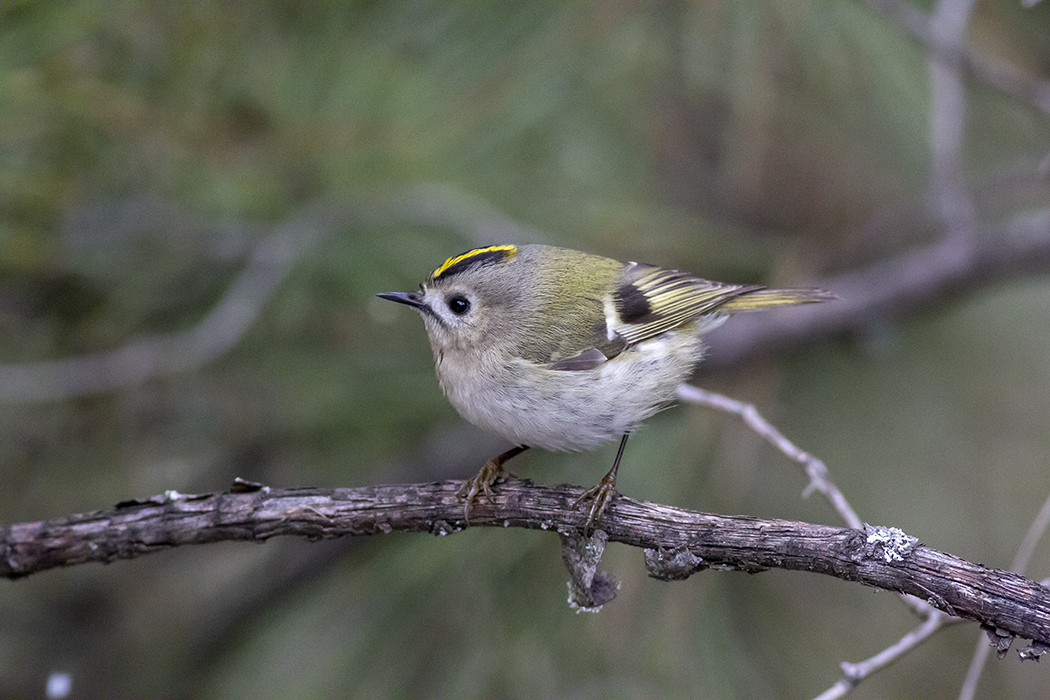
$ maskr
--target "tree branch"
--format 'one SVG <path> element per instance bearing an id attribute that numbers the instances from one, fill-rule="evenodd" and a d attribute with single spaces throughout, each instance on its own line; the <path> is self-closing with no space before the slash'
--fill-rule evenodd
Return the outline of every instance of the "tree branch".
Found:
<path id="1" fill-rule="evenodd" d="M 1021 543 L 1011 565 L 1013 572 L 1024 573 L 1039 541 L 1050 526 L 1050 496 L 1048 496 Z M 994 646 L 1001 659 L 1009 647 L 1003 639 L 1001 644 L 989 644 L 984 638 L 978 638 L 976 649 L 959 695 L 959 700 L 972 700 L 976 693 L 977 686 L 991 650 Z M 1001 641 L 993 638 L 995 642 Z"/>
<path id="2" fill-rule="evenodd" d="M 835 700 L 846 696 L 858 683 L 874 673 L 888 666 L 924 642 L 943 627 L 947 618 L 938 611 L 934 611 L 918 627 L 905 635 L 897 642 L 867 660 L 857 663 L 843 662 L 840 666 L 844 676 L 827 690 L 817 696 L 814 700 Z M 953 618 L 955 622 L 960 618 Z"/>
<path id="3" fill-rule="evenodd" d="M 645 549 L 648 574 L 662 580 L 679 580 L 706 568 L 735 569 L 753 573 L 773 568 L 821 573 L 879 588 L 918 596 L 945 613 L 979 622 L 1007 634 L 1050 643 L 1050 589 L 1014 573 L 984 567 L 921 545 L 898 529 L 867 526 L 862 530 L 740 516 L 711 515 L 617 496 L 604 512 L 599 540 L 585 540 L 580 535 L 587 515 L 572 505 L 583 490 L 571 485 L 545 486 L 510 479 L 497 485 L 493 499 L 483 499 L 472 509 L 471 522 L 477 526 L 497 526 L 556 531 L 574 548 L 604 539 Z M 370 535 L 400 531 L 446 535 L 464 529 L 458 482 L 329 489 L 275 489 L 238 481 L 229 492 L 187 496 L 171 492 L 146 501 L 121 503 L 111 510 L 0 527 L 0 575 L 13 579 L 55 567 L 134 558 L 176 546 L 234 540 L 262 542 L 276 536 L 293 535 L 315 539 Z M 572 572 L 574 579 L 609 589 L 608 577 L 594 576 L 595 558 L 590 557 L 591 572 Z"/>
<path id="4" fill-rule="evenodd" d="M 744 424 L 791 460 L 802 466 L 810 482 L 803 492 L 803 497 L 807 497 L 814 491 L 821 493 L 840 515 L 849 527 L 859 529 L 863 527 L 863 522 L 830 477 L 829 472 L 823 461 L 802 450 L 789 440 L 771 423 L 760 414 L 755 406 L 683 382 L 677 389 L 676 395 L 680 400 L 717 409 L 740 417 Z"/>
<path id="5" fill-rule="evenodd" d="M 874 323 L 915 314 L 927 310 L 939 301 L 959 298 L 967 291 L 997 281 L 1014 280 L 1050 272 L 1050 210 L 1044 210 L 1022 217 L 1017 217 L 1004 226 L 984 228 L 975 236 L 949 235 L 934 244 L 908 252 L 896 258 L 877 262 L 862 270 L 816 281 L 817 285 L 834 293 L 840 298 L 834 303 L 814 305 L 761 316 L 738 314 L 730 323 L 705 337 L 711 349 L 701 366 L 704 371 L 737 364 L 750 357 L 796 346 L 802 343 L 862 330 Z"/>
<path id="6" fill-rule="evenodd" d="M 864 0 L 867 6 L 894 21 L 914 39 L 931 51 L 939 53 L 947 60 L 958 61 L 973 76 L 1016 100 L 1030 105 L 1046 113 L 1050 113 L 1050 82 L 1027 74 L 1012 64 L 983 52 L 972 49 L 960 43 L 945 45 L 938 33 L 941 29 L 929 13 L 901 0 Z"/>
<path id="7" fill-rule="evenodd" d="M 227 353 L 253 325 L 302 252 L 319 236 L 334 228 L 336 213 L 322 203 L 306 208 L 277 227 L 254 247 L 244 267 L 223 296 L 197 325 L 187 330 L 138 338 L 119 348 L 65 359 L 17 364 L 0 364 L 0 403 L 37 403 L 64 400 L 135 386 L 154 378 L 196 370 Z"/>
<path id="8" fill-rule="evenodd" d="M 1018 216 L 1003 227 L 983 229 L 970 237 L 950 237 L 933 245 L 908 252 L 895 259 L 877 262 L 866 269 L 816 282 L 840 296 L 836 303 L 800 307 L 785 313 L 756 316 L 741 315 L 707 338 L 710 351 L 702 366 L 705 371 L 723 369 L 756 356 L 855 331 L 885 319 L 922 311 L 937 301 L 995 281 L 1050 272 L 1050 210 Z M 338 226 L 347 215 L 327 205 L 316 204 L 285 221 L 257 246 L 239 277 L 201 323 L 186 331 L 142 337 L 114 350 L 59 360 L 0 365 L 0 404 L 57 401 L 135 386 L 152 378 L 196 370 L 228 352 L 251 326 L 309 241 Z M 509 240 L 543 240 L 539 233 L 491 211 L 473 211 L 454 221 L 474 234 L 488 233 L 488 243 Z M 410 220 L 447 221 L 437 216 L 457 202 L 441 188 L 409 189 L 391 204 L 398 215 Z M 414 195 L 422 200 L 415 209 L 406 206 Z"/>

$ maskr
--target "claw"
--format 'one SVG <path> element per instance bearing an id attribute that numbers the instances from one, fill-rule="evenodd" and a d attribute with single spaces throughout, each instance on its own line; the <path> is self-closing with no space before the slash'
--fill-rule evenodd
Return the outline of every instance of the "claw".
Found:
<path id="1" fill-rule="evenodd" d="M 606 507 L 616 494 L 615 479 L 607 480 L 607 476 L 594 487 L 588 490 L 574 501 L 574 507 L 579 507 L 588 501 L 592 501 L 588 513 L 588 517 L 584 529 L 584 535 L 588 538 L 593 531 L 594 525 L 598 523 Z"/>
<path id="2" fill-rule="evenodd" d="M 497 462 L 498 457 L 489 460 L 473 478 L 465 481 L 457 493 L 459 497 L 465 500 L 464 509 L 464 519 L 467 526 L 469 526 L 469 513 L 472 505 L 479 493 L 483 493 L 486 497 L 491 498 L 492 494 L 491 485 L 506 474 L 501 464 Z"/>
<path id="3" fill-rule="evenodd" d="M 464 523 L 469 527 L 469 514 L 473 503 L 479 494 L 484 494 L 488 499 L 492 497 L 492 485 L 501 478 L 510 475 L 503 466 L 506 461 L 526 450 L 528 446 L 517 446 L 489 460 L 473 478 L 465 481 L 457 493 L 457 496 L 465 500 L 464 509 Z"/>
<path id="4" fill-rule="evenodd" d="M 600 519 L 605 509 L 616 493 L 615 487 L 618 468 L 630 433 L 625 433 L 622 438 L 612 467 L 597 485 L 584 493 L 574 502 L 574 507 L 578 507 L 589 500 L 593 501 L 588 512 L 588 516 L 584 529 L 584 536 L 589 537 L 595 525 Z"/>

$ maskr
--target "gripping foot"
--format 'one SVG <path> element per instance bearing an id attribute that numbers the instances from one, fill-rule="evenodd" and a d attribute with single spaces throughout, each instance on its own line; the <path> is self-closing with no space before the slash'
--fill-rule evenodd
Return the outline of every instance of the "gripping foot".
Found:
<path id="1" fill-rule="evenodd" d="M 473 503 L 479 494 L 483 494 L 491 499 L 492 493 L 491 486 L 499 479 L 508 475 L 503 466 L 508 460 L 528 449 L 528 446 L 517 446 L 489 460 L 474 477 L 465 481 L 457 494 L 460 498 L 465 500 L 464 509 L 464 519 L 467 526 L 469 526 L 469 514 Z"/>

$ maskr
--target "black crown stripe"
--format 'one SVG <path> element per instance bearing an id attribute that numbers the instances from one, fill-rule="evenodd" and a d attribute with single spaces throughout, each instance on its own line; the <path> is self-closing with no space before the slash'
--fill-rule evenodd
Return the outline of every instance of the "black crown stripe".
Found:
<path id="1" fill-rule="evenodd" d="M 517 255 L 518 251 L 515 245 L 496 245 L 473 249 L 448 259 L 431 274 L 430 279 L 435 280 L 457 274 L 475 265 L 499 262 L 509 259 Z"/>

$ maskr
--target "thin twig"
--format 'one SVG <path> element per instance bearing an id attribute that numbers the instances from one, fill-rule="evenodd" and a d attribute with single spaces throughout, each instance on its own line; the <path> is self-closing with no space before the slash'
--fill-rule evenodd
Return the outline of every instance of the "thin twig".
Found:
<path id="1" fill-rule="evenodd" d="M 1023 574 L 1040 540 L 1050 526 L 1050 496 L 1049 494 L 1039 512 L 1031 524 L 1016 554 L 1011 566 L 1011 570 L 1019 574 Z M 975 696 L 982 672 L 986 664 L 992 648 L 984 634 L 980 634 L 977 641 L 973 657 L 959 695 L 960 700 L 972 700 Z"/>
<path id="2" fill-rule="evenodd" d="M 837 486 L 831 481 L 829 471 L 823 461 L 798 448 L 758 412 L 755 406 L 687 384 L 680 384 L 676 393 L 681 400 L 727 412 L 738 416 L 754 431 L 790 459 L 803 466 L 809 482 L 802 495 L 807 498 L 814 491 L 821 492 L 850 528 L 863 529 L 864 524 Z M 924 618 L 928 616 L 934 609 L 930 604 L 912 596 L 901 594 L 900 599 L 912 612 Z"/>
<path id="3" fill-rule="evenodd" d="M 926 620 L 916 628 L 901 638 L 898 642 L 866 660 L 858 663 L 843 662 L 840 666 L 843 672 L 843 677 L 831 687 L 816 697 L 816 700 L 835 700 L 846 696 L 858 683 L 874 673 L 888 666 L 905 654 L 917 647 L 941 628 L 948 617 L 939 611 L 933 611 Z"/>
<path id="4" fill-rule="evenodd" d="M 965 132 L 966 98 L 962 70 L 967 25 L 974 0 L 939 0 L 932 15 L 925 24 L 931 44 L 928 60 L 931 104 L 929 132 L 931 149 L 930 195 L 934 208 L 946 231 L 937 258 L 948 271 L 974 259 L 975 233 L 975 209 L 972 197 L 963 181 L 961 163 Z M 917 609 L 911 601 L 904 600 L 912 609 L 925 615 L 926 620 L 896 643 L 863 662 L 855 664 L 842 662 L 843 677 L 817 699 L 826 700 L 844 697 L 863 679 L 889 665 L 919 645 L 942 627 L 947 616 L 927 605 L 925 611 Z"/>
<path id="5" fill-rule="evenodd" d="M 830 479 L 828 470 L 823 461 L 798 448 L 758 412 L 756 406 L 688 384 L 678 386 L 677 397 L 683 401 L 713 408 L 739 416 L 747 426 L 791 460 L 801 465 L 810 481 L 802 495 L 807 498 L 814 490 L 823 494 L 848 526 L 855 529 L 863 529 L 863 523 L 843 494 Z"/>

